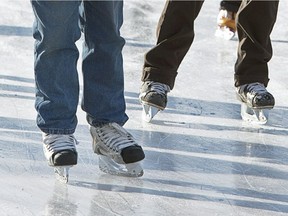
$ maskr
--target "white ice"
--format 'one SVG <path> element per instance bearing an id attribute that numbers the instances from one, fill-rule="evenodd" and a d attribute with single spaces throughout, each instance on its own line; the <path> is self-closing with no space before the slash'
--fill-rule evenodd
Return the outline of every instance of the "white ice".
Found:
<path id="1" fill-rule="evenodd" d="M 125 20 L 122 33 L 127 42 L 124 49 L 125 83 L 125 93 L 127 104 L 127 113 L 130 118 L 125 127 L 144 148 L 146 155 L 143 165 L 145 172 L 141 178 L 128 178 L 108 175 L 101 172 L 98 167 L 98 157 L 92 151 L 92 142 L 83 110 L 78 109 L 79 125 L 75 134 L 79 142 L 79 164 L 70 169 L 69 184 L 59 184 L 55 179 L 53 169 L 47 165 L 42 152 L 41 134 L 35 123 L 33 63 L 33 47 L 32 28 L 33 16 L 29 1 L 3 0 L 0 3 L 0 192 L 0 216 L 7 216 L 95 216 L 126 215 L 149 216 L 186 215 L 257 216 L 288 215 L 288 87 L 288 12 L 288 1 L 280 1 L 278 18 L 272 35 L 274 55 L 270 63 L 270 81 L 268 89 L 276 98 L 275 108 L 271 111 L 266 125 L 252 125 L 242 121 L 240 115 L 240 103 L 236 100 L 233 84 L 233 69 L 236 56 L 237 39 L 230 41 L 222 40 L 214 36 L 219 1 L 206 1 L 196 23 L 196 35 L 194 43 L 179 69 L 175 87 L 169 94 L 167 109 L 157 114 L 151 123 L 146 123 L 141 120 L 142 107 L 138 100 L 138 96 L 144 53 L 154 45 L 156 40 L 156 26 L 165 1 L 155 0 L 134 1 L 130 0 L 125 2 Z M 80 50 L 82 41 L 78 42 Z"/>

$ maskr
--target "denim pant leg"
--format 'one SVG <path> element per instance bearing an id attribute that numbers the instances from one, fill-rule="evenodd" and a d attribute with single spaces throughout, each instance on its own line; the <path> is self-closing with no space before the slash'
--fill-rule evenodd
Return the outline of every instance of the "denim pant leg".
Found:
<path id="1" fill-rule="evenodd" d="M 82 108 L 87 114 L 87 120 L 90 125 L 95 125 L 110 122 L 115 122 L 122 125 L 129 119 L 125 113 L 126 108 L 124 96 L 124 85 L 123 68 L 122 49 L 126 41 L 120 36 L 120 31 L 123 21 L 123 1 L 87 1 L 83 1 L 84 8 L 80 14 L 82 15 L 82 29 L 84 33 L 85 41 L 83 45 L 83 59 L 82 68 L 84 84 L 82 104 Z"/>
<path id="2" fill-rule="evenodd" d="M 38 113 L 37 118 L 37 125 L 45 133 L 69 134 L 74 132 L 77 124 L 76 111 L 78 103 L 79 93 L 79 87 L 77 69 L 77 62 L 79 55 L 75 42 L 80 38 L 81 34 L 79 26 L 79 7 L 80 1 L 51 1 L 35 0 L 31 1 L 33 10 L 35 15 L 35 20 L 33 28 L 33 36 L 35 39 L 35 63 L 34 67 L 36 87 L 36 96 L 35 107 Z"/>

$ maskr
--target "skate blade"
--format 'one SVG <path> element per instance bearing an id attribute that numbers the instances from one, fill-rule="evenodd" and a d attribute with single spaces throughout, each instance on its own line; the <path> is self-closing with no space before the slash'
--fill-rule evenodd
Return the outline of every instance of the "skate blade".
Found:
<path id="1" fill-rule="evenodd" d="M 69 174 L 69 169 L 73 166 L 56 166 L 58 167 L 54 167 L 54 171 L 56 179 L 61 182 L 63 183 L 67 183 L 68 182 Z"/>
<path id="2" fill-rule="evenodd" d="M 143 104 L 142 106 L 143 108 L 142 115 L 142 119 L 147 122 L 151 122 L 151 121 L 154 117 L 160 110 L 161 109 L 152 106 Z"/>
<path id="3" fill-rule="evenodd" d="M 251 123 L 258 124 L 266 124 L 268 120 L 269 112 L 269 110 L 267 109 L 254 109 L 249 107 L 244 103 L 242 103 L 241 106 L 241 116 L 243 120 Z"/>
<path id="4" fill-rule="evenodd" d="M 215 36 L 219 38 L 225 39 L 226 40 L 230 40 L 235 36 L 235 32 L 232 31 L 228 28 L 219 28 L 219 26 L 215 33 Z"/>
<path id="5" fill-rule="evenodd" d="M 106 156 L 100 155 L 99 156 L 99 166 L 100 170 L 106 173 L 113 175 L 123 176 L 126 177 L 139 177 L 143 176 L 144 172 L 141 166 L 140 162 L 138 162 L 127 164 L 119 164 L 117 163 L 113 160 Z"/>

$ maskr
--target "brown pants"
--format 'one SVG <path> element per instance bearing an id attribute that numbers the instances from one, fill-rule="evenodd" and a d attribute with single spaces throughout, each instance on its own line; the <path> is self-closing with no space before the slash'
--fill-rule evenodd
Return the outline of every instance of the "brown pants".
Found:
<path id="1" fill-rule="evenodd" d="M 145 56 L 142 77 L 141 81 L 155 81 L 167 84 L 173 89 L 178 69 L 184 57 L 188 51 L 194 39 L 194 22 L 198 15 L 202 7 L 203 1 L 171 1 L 167 1 L 158 24 L 158 32 L 157 45 L 147 52 Z M 267 63 L 272 58 L 272 50 L 270 38 L 270 34 L 273 28 L 276 18 L 278 7 L 278 1 L 271 1 L 243 0 L 239 10 L 237 30 L 239 37 L 238 57 L 235 66 L 235 86 L 253 82 L 259 82 L 267 85 L 269 80 Z"/>
<path id="2" fill-rule="evenodd" d="M 268 66 L 267 64 L 272 57 L 272 47 L 270 37 L 271 32 L 275 23 L 277 14 L 279 1 L 276 0 L 272 1 L 253 1 L 243 0 L 238 13 L 238 17 L 236 17 L 238 37 L 239 37 L 238 56 L 235 66 L 235 73 L 234 78 L 236 86 L 254 82 L 259 82 L 267 86 L 269 81 L 268 72 Z"/>

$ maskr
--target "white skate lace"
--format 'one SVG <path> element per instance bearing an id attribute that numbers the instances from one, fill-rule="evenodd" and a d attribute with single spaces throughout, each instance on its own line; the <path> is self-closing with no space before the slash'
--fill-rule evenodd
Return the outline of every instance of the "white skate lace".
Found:
<path id="1" fill-rule="evenodd" d="M 162 83 L 156 82 L 151 82 L 151 91 L 154 91 L 160 94 L 165 95 L 166 95 L 167 92 L 170 92 L 170 87 L 167 85 Z"/>
<path id="2" fill-rule="evenodd" d="M 100 127 L 96 127 L 98 136 L 101 137 L 101 138 L 103 142 L 107 147 L 113 151 L 119 152 L 121 150 L 125 148 L 133 145 L 137 145 L 133 138 L 131 134 L 130 134 L 123 128 L 117 124 L 115 123 L 110 123 Z"/>
<path id="3" fill-rule="evenodd" d="M 59 134 L 47 134 L 43 133 L 43 142 L 45 146 L 47 153 L 52 154 L 55 152 L 65 150 L 75 150 L 75 145 L 79 144 L 78 143 L 78 142 L 72 134 L 67 135 Z"/>

